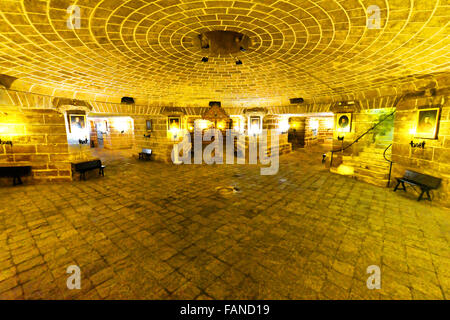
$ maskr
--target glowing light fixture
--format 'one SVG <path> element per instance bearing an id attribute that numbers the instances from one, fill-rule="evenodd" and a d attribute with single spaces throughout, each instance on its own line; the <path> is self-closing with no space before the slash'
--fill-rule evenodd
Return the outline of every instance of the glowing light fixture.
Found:
<path id="1" fill-rule="evenodd" d="M 195 126 L 201 130 L 203 130 L 207 129 L 210 125 L 208 120 L 200 119 L 199 120 L 195 120 Z"/>
<path id="2" fill-rule="evenodd" d="M 130 126 L 129 127 L 128 119 L 124 118 L 116 118 L 118 119 L 114 119 L 114 126 L 116 130 L 122 133 L 124 133 L 128 131 Z"/>
<path id="3" fill-rule="evenodd" d="M 318 130 L 319 126 L 319 121 L 315 119 L 312 119 L 309 124 L 310 128 L 313 130 Z"/>
<path id="4" fill-rule="evenodd" d="M 290 121 L 286 118 L 284 119 L 282 119 L 279 121 L 278 128 L 281 133 L 284 133 L 288 131 L 290 127 L 289 122 Z"/>

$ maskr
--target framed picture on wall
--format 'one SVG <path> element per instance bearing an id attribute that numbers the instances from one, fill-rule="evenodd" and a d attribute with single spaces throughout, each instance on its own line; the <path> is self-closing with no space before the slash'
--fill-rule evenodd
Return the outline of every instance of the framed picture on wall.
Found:
<path id="1" fill-rule="evenodd" d="M 152 131 L 152 120 L 146 120 L 146 130 L 148 131 Z"/>
<path id="2" fill-rule="evenodd" d="M 351 130 L 352 113 L 339 113 L 337 114 L 336 115 L 336 131 L 339 132 L 350 132 Z"/>
<path id="3" fill-rule="evenodd" d="M 71 114 L 69 115 L 70 131 L 71 133 L 78 130 L 84 130 L 86 127 L 86 117 L 85 115 L 77 114 Z"/>
<path id="4" fill-rule="evenodd" d="M 180 130 L 181 128 L 181 121 L 180 117 L 177 117 L 171 116 L 169 117 L 168 118 L 168 125 L 167 129 L 168 131 L 175 130 Z"/>
<path id="5" fill-rule="evenodd" d="M 260 134 L 262 130 L 262 124 L 261 117 L 259 116 L 250 116 L 249 119 L 249 129 L 248 127 L 249 134 L 253 135 Z"/>
<path id="6" fill-rule="evenodd" d="M 437 134 L 439 119 L 440 108 L 430 108 L 426 109 L 419 109 L 417 113 L 417 119 L 416 132 L 415 137 L 418 138 L 431 139 L 435 139 Z"/>

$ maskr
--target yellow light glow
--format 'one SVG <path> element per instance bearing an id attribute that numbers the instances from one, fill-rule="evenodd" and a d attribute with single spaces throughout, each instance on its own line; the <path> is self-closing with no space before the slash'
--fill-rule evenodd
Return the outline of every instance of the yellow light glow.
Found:
<path id="1" fill-rule="evenodd" d="M 210 124 L 208 120 L 200 119 L 195 121 L 195 125 L 201 130 L 205 130 L 206 129 L 210 126 Z"/>
<path id="2" fill-rule="evenodd" d="M 179 130 L 179 126 L 175 123 L 173 122 L 170 127 L 170 131 L 172 135 L 173 138 L 176 138 L 178 136 Z"/>
<path id="3" fill-rule="evenodd" d="M 289 121 L 288 119 L 282 119 L 279 121 L 278 128 L 280 132 L 287 132 L 289 129 L 290 128 Z"/>
<path id="4" fill-rule="evenodd" d="M 310 121 L 309 125 L 311 129 L 316 130 L 319 128 L 319 121 L 314 119 L 315 120 L 310 120 Z"/>
<path id="5" fill-rule="evenodd" d="M 114 127 L 117 131 L 126 133 L 130 128 L 130 126 L 128 120 L 129 119 L 124 118 L 116 118 L 118 119 L 114 119 L 113 124 Z"/>
<path id="6" fill-rule="evenodd" d="M 324 125 L 326 129 L 332 129 L 334 126 L 334 120 L 333 118 L 329 118 L 325 120 Z"/>
<path id="7" fill-rule="evenodd" d="M 217 125 L 217 127 L 218 129 L 222 130 L 225 128 L 225 124 L 224 121 L 220 121 Z"/>
<path id="8" fill-rule="evenodd" d="M 341 164 L 338 168 L 337 171 L 339 174 L 344 175 L 353 175 L 354 173 L 354 167 L 349 166 Z"/>

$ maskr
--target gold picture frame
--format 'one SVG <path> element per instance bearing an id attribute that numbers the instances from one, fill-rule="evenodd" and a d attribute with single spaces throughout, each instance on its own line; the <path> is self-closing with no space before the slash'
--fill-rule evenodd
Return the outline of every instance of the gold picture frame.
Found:
<path id="1" fill-rule="evenodd" d="M 86 116 L 81 114 L 69 114 L 69 129 L 72 134 L 74 129 L 83 130 L 86 128 Z"/>
<path id="2" fill-rule="evenodd" d="M 438 107 L 432 108 L 420 109 L 417 111 L 416 128 L 414 138 L 430 139 L 436 139 L 438 131 L 439 120 L 440 114 L 440 108 Z"/>
<path id="3" fill-rule="evenodd" d="M 336 116 L 336 125 L 335 123 L 336 132 L 342 133 L 346 133 L 351 132 L 352 118 L 352 113 L 337 113 Z"/>

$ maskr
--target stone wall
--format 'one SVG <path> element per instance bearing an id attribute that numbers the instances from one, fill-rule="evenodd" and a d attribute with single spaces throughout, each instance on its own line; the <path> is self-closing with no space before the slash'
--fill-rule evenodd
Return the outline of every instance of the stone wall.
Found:
<path id="1" fill-rule="evenodd" d="M 152 149 L 155 160 L 169 162 L 171 161 L 171 154 L 174 142 L 170 141 L 167 135 L 167 116 L 157 116 L 153 115 L 151 116 L 133 116 L 134 124 L 135 148 L 136 154 L 144 148 Z M 146 124 L 147 119 L 152 121 L 152 130 L 147 132 Z"/>
<path id="2" fill-rule="evenodd" d="M 337 110 L 334 116 L 333 138 L 332 147 L 333 150 L 337 150 L 343 147 L 345 148 L 362 135 L 369 129 L 395 110 L 392 108 L 383 108 L 381 109 L 369 109 L 353 111 L 347 109 Z M 383 125 L 372 131 L 363 137 L 357 142 L 343 152 L 336 153 L 333 162 L 333 166 L 339 165 L 342 161 L 342 155 L 357 155 L 366 147 L 379 143 L 381 148 L 381 144 L 387 144 L 391 143 L 393 138 L 392 134 L 393 122 L 394 117 L 391 117 L 385 121 Z M 335 127 L 337 119 L 338 113 L 348 113 L 352 113 L 351 131 L 347 133 L 338 133 Z M 344 141 L 339 141 L 337 137 L 344 137 Z"/>
<path id="3" fill-rule="evenodd" d="M 134 135 L 133 122 L 131 118 L 125 117 L 111 117 L 106 119 L 108 122 L 108 133 L 103 135 L 104 148 L 111 150 L 130 149 L 134 146 Z"/>
<path id="4" fill-rule="evenodd" d="M 67 138 L 64 118 L 63 114 L 51 110 L 31 109 L 25 110 L 14 107 L 0 107 L 0 139 L 3 141 L 12 141 L 13 145 L 0 145 L 0 164 L 32 165 L 32 177 L 26 178 L 27 181 L 31 178 L 38 181 L 67 181 L 71 180 L 71 167 L 69 158 Z M 10 183 L 9 180 L 3 179 L 2 183 Z"/>
<path id="5" fill-rule="evenodd" d="M 305 120 L 305 133 L 304 138 L 305 142 L 305 146 L 308 146 L 320 144 L 326 144 L 331 146 L 333 137 L 333 127 L 330 128 L 330 121 L 333 122 L 333 117 L 307 117 Z"/>
<path id="6" fill-rule="evenodd" d="M 442 184 L 440 188 L 433 192 L 435 199 L 441 202 L 446 206 L 450 206 L 450 110 L 449 95 L 430 98 L 409 99 L 398 104 L 395 120 L 394 142 L 392 152 L 392 158 L 395 163 L 393 168 L 394 176 L 403 176 L 405 169 L 409 169 L 437 177 L 442 178 Z M 420 139 L 414 138 L 414 129 L 416 125 L 417 117 L 417 111 L 422 108 L 427 108 L 441 105 L 440 121 L 437 139 Z M 410 144 L 411 141 L 418 143 L 425 141 L 425 148 L 413 148 Z"/>

